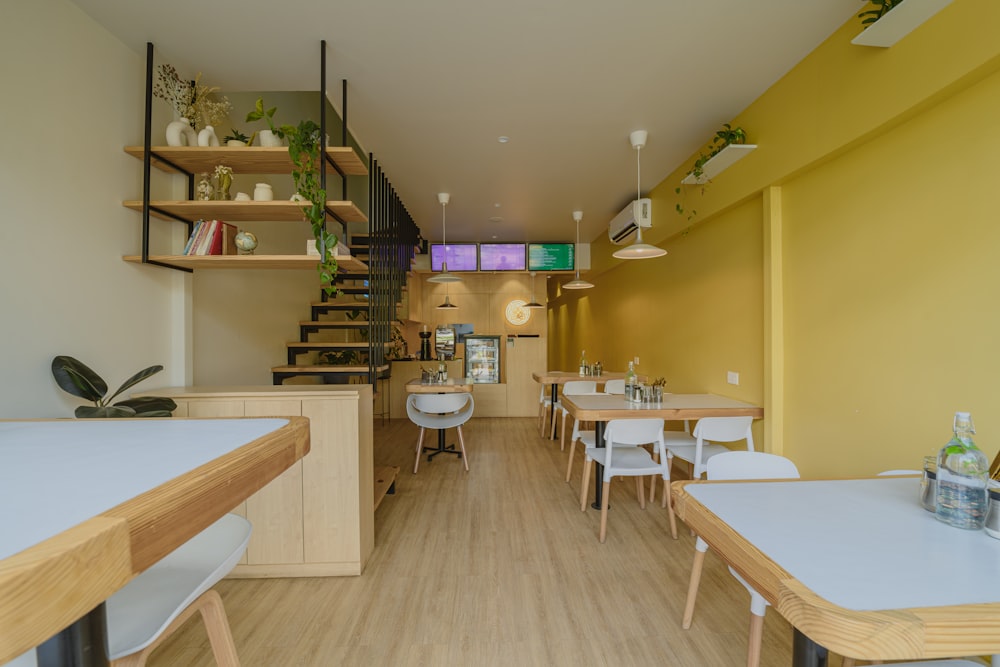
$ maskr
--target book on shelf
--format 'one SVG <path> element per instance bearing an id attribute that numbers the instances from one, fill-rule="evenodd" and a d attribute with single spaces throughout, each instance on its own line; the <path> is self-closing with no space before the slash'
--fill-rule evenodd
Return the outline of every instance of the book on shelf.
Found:
<path id="1" fill-rule="evenodd" d="M 218 220 L 199 220 L 194 225 L 189 239 L 182 254 L 198 256 L 211 255 L 236 255 L 235 237 L 238 231 L 234 225 Z"/>
<path id="2" fill-rule="evenodd" d="M 204 220 L 197 220 L 192 226 L 192 230 L 181 254 L 184 255 L 188 255 L 192 254 L 192 249 L 196 244 L 195 242 L 203 224 L 204 224 Z"/>

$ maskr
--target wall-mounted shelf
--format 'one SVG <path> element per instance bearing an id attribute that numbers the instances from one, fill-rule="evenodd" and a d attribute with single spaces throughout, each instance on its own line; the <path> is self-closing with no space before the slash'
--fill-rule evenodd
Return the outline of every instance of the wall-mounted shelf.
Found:
<path id="1" fill-rule="evenodd" d="M 199 173 L 212 172 L 217 165 L 224 164 L 231 167 L 235 173 L 274 174 L 290 174 L 293 167 L 287 147 L 194 147 L 152 146 L 151 151 L 151 164 L 161 170 L 170 173 Z M 352 147 L 326 147 L 327 172 L 336 171 L 335 165 L 344 175 L 359 176 L 368 175 L 368 168 Z M 142 146 L 126 146 L 124 152 L 141 160 L 144 152 Z"/>
<path id="2" fill-rule="evenodd" d="M 201 219 L 219 219 L 229 221 L 301 221 L 305 218 L 302 209 L 303 203 L 290 201 L 254 201 L 181 200 L 177 201 L 150 201 L 150 214 L 165 220 L 178 219 L 192 222 Z M 367 222 L 369 218 L 351 201 L 327 201 L 327 210 L 344 222 Z M 142 200 L 129 200 L 122 203 L 125 207 L 141 212 L 143 207 Z"/>
<path id="3" fill-rule="evenodd" d="M 304 269 L 315 270 L 319 257 L 315 255 L 204 255 L 200 256 L 182 255 L 150 255 L 148 260 L 188 269 L 287 269 L 295 270 Z M 336 256 L 340 271 L 367 271 L 368 267 L 362 262 L 349 256 Z M 125 262 L 143 263 L 140 255 L 123 256 Z"/>
<path id="4" fill-rule="evenodd" d="M 704 184 L 758 147 L 754 144 L 729 144 L 705 163 L 702 168 L 702 173 L 696 178 L 693 173 L 689 173 L 681 182 L 687 185 Z"/>
<path id="5" fill-rule="evenodd" d="M 927 20 L 953 0 L 905 0 L 896 6 L 852 40 L 851 44 L 886 48 L 893 45 Z"/>

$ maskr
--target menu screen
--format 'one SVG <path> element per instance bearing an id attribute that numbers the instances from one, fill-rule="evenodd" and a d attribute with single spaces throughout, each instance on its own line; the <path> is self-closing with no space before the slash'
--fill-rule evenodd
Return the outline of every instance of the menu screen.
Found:
<path id="1" fill-rule="evenodd" d="M 533 243 L 528 245 L 528 270 L 535 271 L 570 271 L 574 269 L 574 243 Z"/>
<path id="2" fill-rule="evenodd" d="M 449 244 L 445 246 L 441 244 L 431 244 L 431 270 L 439 273 L 442 269 L 442 262 L 446 260 L 449 271 L 477 271 L 477 244 Z"/>
<path id="3" fill-rule="evenodd" d="M 522 271 L 526 270 L 525 249 L 525 244 L 521 243 L 511 244 L 480 244 L 480 271 Z"/>

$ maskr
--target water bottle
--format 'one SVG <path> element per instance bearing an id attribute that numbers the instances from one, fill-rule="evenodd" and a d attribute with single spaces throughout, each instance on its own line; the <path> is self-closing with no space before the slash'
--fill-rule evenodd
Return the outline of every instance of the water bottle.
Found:
<path id="1" fill-rule="evenodd" d="M 973 442 L 972 435 L 976 432 L 969 412 L 956 412 L 953 424 L 954 437 L 940 450 L 937 459 L 937 469 L 935 511 L 938 519 L 954 527 L 972 530 L 983 529 L 988 507 L 987 485 L 989 474 L 989 463 L 985 455 Z"/>
<path id="2" fill-rule="evenodd" d="M 628 361 L 628 369 L 625 376 L 625 398 L 626 402 L 638 402 L 639 398 L 636 391 L 637 387 L 636 378 L 633 361 Z"/>
<path id="3" fill-rule="evenodd" d="M 587 366 L 585 356 L 585 351 L 581 350 L 581 355 L 579 369 L 579 375 L 583 376 L 587 375 Z"/>

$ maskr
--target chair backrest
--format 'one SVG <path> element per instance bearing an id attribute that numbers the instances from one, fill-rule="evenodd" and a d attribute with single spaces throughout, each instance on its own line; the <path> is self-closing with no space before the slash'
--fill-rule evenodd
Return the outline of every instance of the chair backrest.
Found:
<path id="1" fill-rule="evenodd" d="M 562 392 L 565 395 L 572 395 L 591 394 L 596 392 L 596 381 L 568 381 L 563 385 Z"/>
<path id="2" fill-rule="evenodd" d="M 605 440 L 606 446 L 611 447 L 615 445 L 626 445 L 630 446 L 655 443 L 662 447 L 664 420 L 659 418 L 645 418 L 641 419 L 622 419 L 609 421 L 605 429 Z"/>
<path id="3" fill-rule="evenodd" d="M 471 394 L 467 392 L 456 392 L 454 393 L 428 394 L 411 394 L 411 399 L 414 407 L 421 412 L 432 414 L 444 414 L 456 412 L 464 408 L 471 398 Z"/>
<path id="4" fill-rule="evenodd" d="M 613 379 L 605 382 L 604 387 L 604 393 L 609 394 L 623 395 L 625 392 L 625 379 Z"/>
<path id="5" fill-rule="evenodd" d="M 695 427 L 693 435 L 697 438 L 713 442 L 732 442 L 747 439 L 747 449 L 752 452 L 754 448 L 751 431 L 752 417 L 708 417 L 700 419 Z"/>
<path id="6" fill-rule="evenodd" d="M 463 424 L 471 418 L 474 410 L 474 401 L 471 393 L 466 392 L 439 394 L 410 394 L 406 403 L 407 415 L 411 421 L 421 427 L 438 429 L 449 428 Z"/>
<path id="7" fill-rule="evenodd" d="M 708 459 L 706 464 L 707 478 L 711 480 L 772 479 L 796 479 L 801 476 L 795 465 L 790 459 L 777 455 L 762 452 L 744 451 L 734 451 L 718 454 Z"/>

